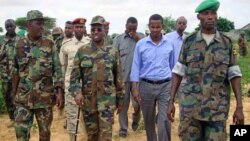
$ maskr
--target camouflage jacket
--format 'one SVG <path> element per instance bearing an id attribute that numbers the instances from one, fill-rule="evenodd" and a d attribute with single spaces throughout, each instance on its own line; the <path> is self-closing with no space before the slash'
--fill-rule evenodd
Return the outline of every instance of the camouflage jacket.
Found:
<path id="1" fill-rule="evenodd" d="M 16 53 L 14 63 L 13 74 L 19 75 L 20 79 L 18 86 L 17 93 L 15 98 L 15 102 L 18 106 L 18 104 L 29 107 L 31 109 L 49 107 L 55 104 L 55 87 L 63 87 L 62 71 L 61 68 L 58 53 L 53 46 L 53 41 L 43 37 L 38 40 L 39 41 L 34 42 L 30 41 L 26 36 L 26 38 L 19 40 L 16 45 Z"/>
<path id="2" fill-rule="evenodd" d="M 57 52 L 59 53 L 62 46 L 62 44 L 64 40 L 64 36 L 62 35 L 60 36 L 55 40 L 55 44 L 54 45 L 56 49 Z"/>
<path id="3" fill-rule="evenodd" d="M 5 37 L 0 45 L 0 76 L 1 80 L 5 81 L 6 82 L 11 82 L 12 78 L 11 72 L 13 67 L 13 63 L 15 51 L 15 45 L 18 39 L 19 40 L 21 37 L 17 35 L 14 38 L 8 39 Z"/>
<path id="4" fill-rule="evenodd" d="M 181 118 L 186 117 L 192 117 L 196 119 L 208 121 L 217 121 L 226 120 L 228 116 L 230 100 L 230 79 L 236 76 L 241 76 L 240 70 L 235 61 L 235 56 L 233 53 L 233 49 L 231 40 L 227 37 L 221 33 L 217 31 L 212 41 L 208 46 L 202 36 L 200 31 L 197 33 L 192 34 L 186 38 L 184 42 L 180 53 L 179 60 L 176 66 L 180 63 L 185 66 L 185 75 L 187 82 L 183 88 L 183 93 L 180 97 L 181 111 Z M 176 74 L 176 67 L 172 70 Z"/>
<path id="5" fill-rule="evenodd" d="M 117 50 L 110 45 L 106 45 L 101 48 L 96 48 L 91 41 L 91 43 L 81 47 L 77 52 L 75 57 L 71 74 L 70 79 L 70 85 L 69 90 L 74 96 L 78 93 L 82 93 L 84 97 L 84 105 L 86 109 L 98 109 L 98 111 L 103 110 L 107 108 L 110 109 L 114 109 L 118 105 L 123 105 L 123 101 L 124 93 L 122 77 L 121 66 Z M 96 99 L 93 101 L 88 101 L 90 96 L 91 100 Z M 82 82 L 83 84 L 79 83 Z"/>

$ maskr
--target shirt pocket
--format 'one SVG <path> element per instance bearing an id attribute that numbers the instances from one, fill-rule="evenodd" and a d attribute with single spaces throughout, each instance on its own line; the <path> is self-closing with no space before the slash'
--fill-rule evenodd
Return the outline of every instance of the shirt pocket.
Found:
<path id="1" fill-rule="evenodd" d="M 200 81 L 202 65 L 202 58 L 201 53 L 195 52 L 197 53 L 192 53 L 194 52 L 190 53 L 191 54 L 187 56 L 186 61 L 187 66 L 186 73 L 187 76 L 191 76 L 189 77 L 192 78 L 192 81 L 198 82 Z"/>
<path id="2" fill-rule="evenodd" d="M 82 61 L 80 64 L 81 71 L 80 69 L 81 72 L 80 72 L 83 76 L 83 81 L 86 83 L 84 84 L 89 83 L 89 80 L 92 80 L 92 73 L 93 69 L 92 71 L 93 67 L 93 64 L 91 60 L 90 59 L 88 60 Z"/>
<path id="3" fill-rule="evenodd" d="M 214 59 L 214 82 L 224 82 L 227 78 L 227 70 L 228 72 L 230 58 L 228 54 L 227 56 L 222 55 L 220 56 L 215 56 Z"/>
<path id="4" fill-rule="evenodd" d="M 121 59 L 122 58 L 126 57 L 129 53 L 129 48 L 128 47 L 124 47 L 124 48 L 119 49 L 119 54 Z"/>

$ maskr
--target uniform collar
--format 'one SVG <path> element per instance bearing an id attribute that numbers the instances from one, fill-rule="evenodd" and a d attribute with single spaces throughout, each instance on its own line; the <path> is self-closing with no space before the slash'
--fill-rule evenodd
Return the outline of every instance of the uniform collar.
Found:
<path id="1" fill-rule="evenodd" d="M 215 36 L 213 40 L 211 42 L 215 41 L 220 42 L 222 42 L 222 38 L 219 32 L 219 31 L 216 30 Z M 197 34 L 196 41 L 198 42 L 204 40 L 202 36 L 201 30 L 199 30 Z"/>

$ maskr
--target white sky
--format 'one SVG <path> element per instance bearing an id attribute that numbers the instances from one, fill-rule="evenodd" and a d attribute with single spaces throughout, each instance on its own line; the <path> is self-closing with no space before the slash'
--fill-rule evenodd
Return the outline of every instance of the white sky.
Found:
<path id="1" fill-rule="evenodd" d="M 0 27 L 4 28 L 4 24 L 5 20 L 10 18 L 15 19 L 18 17 L 24 17 L 29 10 L 40 10 L 46 16 L 56 18 L 57 22 L 57 26 L 64 27 L 64 23 L 68 20 L 72 20 L 79 17 L 83 17 L 87 19 L 87 24 L 86 22 L 88 33 L 89 31 L 89 24 L 93 16 L 98 15 L 104 16 L 105 19 L 110 22 L 110 34 L 115 33 L 120 33 L 124 32 L 125 27 L 125 23 L 128 17 L 133 16 L 137 18 L 138 22 L 138 31 L 144 33 L 147 26 L 148 20 L 151 15 L 156 13 L 161 15 L 164 17 L 170 16 L 176 20 L 179 16 L 185 16 L 188 21 L 188 25 L 186 31 L 191 32 L 196 28 L 199 22 L 196 17 L 195 9 L 202 0 L 134 0 L 59 0 L 0 0 Z M 220 0 L 220 7 L 218 11 L 218 16 L 226 18 L 233 21 L 236 29 L 240 28 L 244 26 L 250 22 L 249 10 L 250 4 L 250 0 Z"/>

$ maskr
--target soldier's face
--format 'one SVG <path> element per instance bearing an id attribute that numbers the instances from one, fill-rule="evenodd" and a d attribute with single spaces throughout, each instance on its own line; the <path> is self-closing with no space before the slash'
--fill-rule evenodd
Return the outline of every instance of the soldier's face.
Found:
<path id="1" fill-rule="evenodd" d="M 217 12 L 212 10 L 206 10 L 204 11 L 203 11 L 197 15 L 197 17 L 200 21 L 201 27 L 203 32 L 204 31 L 213 31 L 215 29 L 217 20 Z"/>
<path id="2" fill-rule="evenodd" d="M 14 34 L 15 33 L 15 29 L 16 27 L 15 23 L 11 22 L 7 22 L 5 25 L 5 28 L 8 34 Z"/>
<path id="3" fill-rule="evenodd" d="M 82 38 L 86 29 L 86 27 L 82 24 L 78 24 L 74 25 L 74 31 L 76 38 Z"/>
<path id="4" fill-rule="evenodd" d="M 65 27 L 65 36 L 68 37 L 72 37 L 73 36 L 73 32 L 74 28 L 73 24 L 67 24 Z"/>
<path id="5" fill-rule="evenodd" d="M 104 28 L 104 26 L 99 24 L 94 24 L 96 25 L 91 25 L 91 37 L 94 42 L 102 42 L 105 36 L 106 36 L 105 33 L 106 35 Z"/>
<path id="6" fill-rule="evenodd" d="M 161 37 L 162 33 L 161 32 L 163 28 L 163 24 L 161 20 L 150 20 L 149 27 L 150 32 L 150 36 L 153 38 L 157 38 Z"/>
<path id="7" fill-rule="evenodd" d="M 44 30 L 44 20 L 31 20 L 33 21 L 29 21 L 27 27 L 29 36 L 36 38 L 42 37 Z"/>

